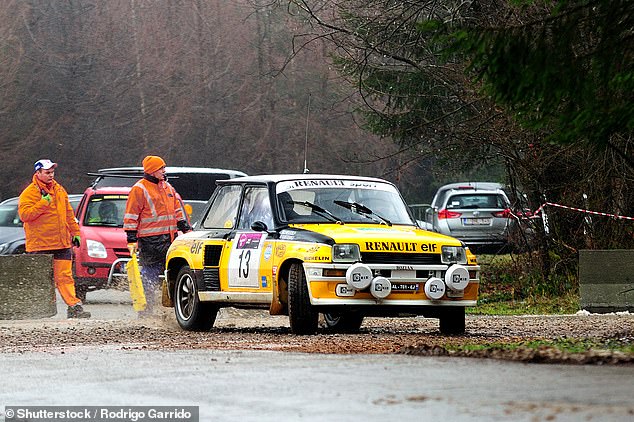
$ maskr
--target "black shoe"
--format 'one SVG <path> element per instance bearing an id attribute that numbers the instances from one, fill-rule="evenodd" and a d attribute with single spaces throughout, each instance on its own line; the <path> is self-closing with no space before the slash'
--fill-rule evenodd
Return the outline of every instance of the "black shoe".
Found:
<path id="1" fill-rule="evenodd" d="M 73 306 L 69 306 L 67 312 L 67 317 L 70 318 L 89 318 L 91 317 L 91 313 L 83 310 L 83 307 L 79 304 Z"/>

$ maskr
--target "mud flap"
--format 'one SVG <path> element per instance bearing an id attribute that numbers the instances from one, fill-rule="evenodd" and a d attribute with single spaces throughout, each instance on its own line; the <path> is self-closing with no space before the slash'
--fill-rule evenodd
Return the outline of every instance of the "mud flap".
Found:
<path id="1" fill-rule="evenodd" d="M 174 307 L 174 302 L 172 298 L 170 296 L 168 290 L 168 285 L 167 280 L 163 280 L 162 285 L 162 294 L 161 298 L 162 306 L 167 307 Z"/>

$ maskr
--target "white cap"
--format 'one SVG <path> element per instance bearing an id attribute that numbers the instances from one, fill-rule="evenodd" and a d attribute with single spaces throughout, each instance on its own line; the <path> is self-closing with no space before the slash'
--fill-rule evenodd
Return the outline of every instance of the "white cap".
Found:
<path id="1" fill-rule="evenodd" d="M 57 167 L 57 163 L 55 163 L 48 159 L 42 159 L 37 161 L 34 165 L 34 170 L 37 171 L 41 169 L 47 170 L 52 168 L 56 168 Z"/>

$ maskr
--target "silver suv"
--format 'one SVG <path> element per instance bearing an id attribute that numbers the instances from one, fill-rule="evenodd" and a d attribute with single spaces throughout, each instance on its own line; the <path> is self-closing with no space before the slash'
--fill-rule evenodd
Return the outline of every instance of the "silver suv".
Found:
<path id="1" fill-rule="evenodd" d="M 473 250 L 479 252 L 498 252 L 504 250 L 508 245 L 508 236 L 515 222 L 511 212 L 511 204 L 501 185 L 497 183 L 483 183 L 457 183 L 443 186 L 437 191 L 430 208 L 426 211 L 425 219 L 434 231 L 460 239 Z"/>

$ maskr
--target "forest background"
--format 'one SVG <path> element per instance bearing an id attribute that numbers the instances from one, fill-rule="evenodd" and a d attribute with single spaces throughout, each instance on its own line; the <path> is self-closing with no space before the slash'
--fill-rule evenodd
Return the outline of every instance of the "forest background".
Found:
<path id="1" fill-rule="evenodd" d="M 303 172 L 305 165 L 312 173 L 338 173 L 385 177 L 398 185 L 408 202 L 428 202 L 439 184 L 461 180 L 506 182 L 514 194 L 515 210 L 535 210 L 547 202 L 623 216 L 634 216 L 634 100 L 634 2 L 623 0 L 530 1 L 256 0 L 213 1 L 197 0 L 0 0 L 0 200 L 18 194 L 30 181 L 34 161 L 45 156 L 61 164 L 57 176 L 70 193 L 81 193 L 92 179 L 85 174 L 104 167 L 139 165 L 145 154 L 161 155 L 170 164 L 238 169 L 250 174 Z M 540 218 L 527 221 L 538 276 L 556 292 L 565 291 L 576 276 L 576 253 L 581 248 L 634 248 L 634 225 L 631 220 L 600 217 L 548 207 L 548 225 Z"/>

